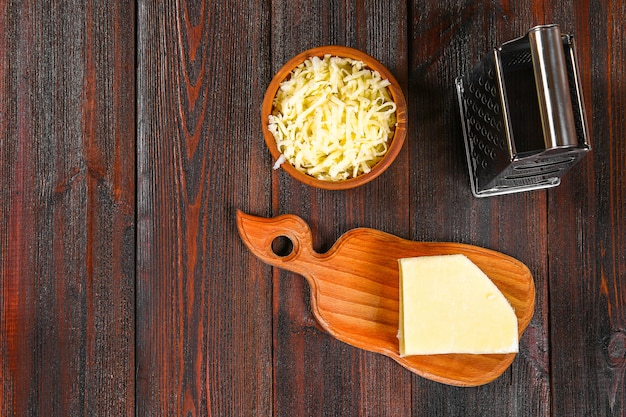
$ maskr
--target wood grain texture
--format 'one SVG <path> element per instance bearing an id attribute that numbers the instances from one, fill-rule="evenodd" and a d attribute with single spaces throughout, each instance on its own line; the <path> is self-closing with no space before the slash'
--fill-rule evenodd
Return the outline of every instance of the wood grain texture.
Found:
<path id="1" fill-rule="evenodd" d="M 495 0 L 331 1 L 210 1 L 206 0 L 82 2 L 74 0 L 49 1 L 0 1 L 0 415 L 7 416 L 179 416 L 442 416 L 624 416 L 626 408 L 626 231 L 626 139 L 624 1 Z M 413 374 L 385 356 L 355 348 L 331 337 L 313 316 L 308 285 L 299 275 L 268 266 L 249 252 L 237 234 L 236 209 L 267 218 L 291 212 L 310 224 L 313 249 L 322 255 L 349 229 L 369 227 L 409 240 L 459 242 L 485 247 L 513 256 L 528 266 L 536 282 L 534 316 L 521 338 L 521 351 L 503 375 L 485 386 L 465 388 L 444 385 Z M 575 36 L 593 150 L 552 190 L 478 199 L 471 196 L 453 80 L 470 69 L 490 49 L 542 23 L 556 23 Z M 261 102 L 269 82 L 284 63 L 306 49 L 330 44 L 351 46 L 371 55 L 392 71 L 402 87 L 408 104 L 408 134 L 403 149 L 388 170 L 369 184 L 347 191 L 315 190 L 271 169 L 273 161 L 262 138 Z"/>
<path id="2" fill-rule="evenodd" d="M 236 232 L 234 208 L 242 207 L 261 212 L 270 211 L 270 178 L 259 174 L 269 163 L 261 146 L 251 144 L 262 139 L 259 114 L 264 87 L 262 80 L 269 78 L 268 67 L 267 35 L 268 9 L 260 2 L 221 3 L 208 1 L 140 2 L 138 8 L 138 131 L 137 344 L 138 348 L 137 395 L 137 415 L 205 416 L 272 415 L 272 337 L 271 273 L 256 260 L 241 257 L 243 249 Z"/>
<path id="3" fill-rule="evenodd" d="M 413 412 L 418 415 L 475 415 L 550 416 L 550 392 L 548 342 L 547 278 L 548 256 L 546 218 L 546 194 L 541 192 L 528 193 L 482 199 L 473 198 L 470 188 L 454 80 L 468 71 L 488 52 L 505 41 L 521 36 L 531 27 L 545 21 L 535 12 L 547 6 L 542 2 L 475 2 L 449 1 L 411 1 L 409 105 L 410 140 L 411 190 L 409 197 L 411 225 L 410 239 L 420 241 L 446 241 L 467 243 L 492 249 L 513 256 L 528 265 L 536 281 L 536 305 L 533 319 L 521 340 L 520 351 L 511 367 L 493 383 L 475 388 L 461 390 L 416 379 L 413 391 Z"/>
<path id="4" fill-rule="evenodd" d="M 307 284 L 297 275 L 274 270 L 274 351 L 276 416 L 311 415 L 339 415 L 347 417 L 361 415 L 394 416 L 411 414 L 411 372 L 398 372 L 398 366 L 389 358 L 349 346 L 335 339 L 322 330 L 311 313 Z M 405 2 L 363 1 L 353 2 L 334 2 L 318 1 L 272 2 L 271 59 L 272 74 L 276 73 L 287 61 L 302 51 L 322 45 L 343 45 L 358 49 L 374 57 L 393 73 L 406 93 L 408 53 L 407 42 L 407 11 Z M 273 174 L 273 215 L 292 213 L 301 217 L 311 226 L 315 250 L 323 254 L 345 231 L 361 226 L 375 228 L 406 237 L 411 226 L 405 197 L 409 191 L 407 142 L 399 156 L 383 174 L 370 183 L 352 190 L 342 191 L 317 190 L 299 183 L 281 171 Z"/>
<path id="5" fill-rule="evenodd" d="M 66 415 L 132 416 L 134 412 L 134 238 L 135 232 L 134 131 L 134 3 L 63 2 L 3 2 L 0 8 L 0 217 L 0 396 L 0 414 L 5 416 Z"/>
<path id="6" fill-rule="evenodd" d="M 626 38 L 623 30 L 626 8 L 624 1 L 601 6 L 575 9 L 577 42 L 580 47 L 579 56 L 588 115 L 592 131 L 592 153 L 568 175 L 567 180 L 549 194 L 549 212 L 559 214 L 548 218 L 550 254 L 553 260 L 550 264 L 551 371 L 556 415 L 621 416 L 626 414 L 626 252 L 626 145 Z"/>

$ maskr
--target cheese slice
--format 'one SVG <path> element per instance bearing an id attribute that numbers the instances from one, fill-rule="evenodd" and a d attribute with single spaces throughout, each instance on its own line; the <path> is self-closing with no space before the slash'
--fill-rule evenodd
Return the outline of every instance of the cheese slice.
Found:
<path id="1" fill-rule="evenodd" d="M 493 282 L 469 258 L 459 255 L 430 256 L 399 259 L 400 281 L 400 294 L 399 339 L 401 356 L 456 353 L 479 354 L 511 353 L 518 351 L 518 327 L 517 318 L 512 307 Z"/>

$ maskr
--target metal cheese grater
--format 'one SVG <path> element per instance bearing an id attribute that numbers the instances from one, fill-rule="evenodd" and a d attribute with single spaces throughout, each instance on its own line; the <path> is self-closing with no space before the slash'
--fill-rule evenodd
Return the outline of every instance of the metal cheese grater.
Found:
<path id="1" fill-rule="evenodd" d="M 581 89 L 572 35 L 562 35 L 558 25 L 543 25 L 531 28 L 525 36 L 505 43 L 488 54 L 467 75 L 457 78 L 456 82 L 472 191 L 476 197 L 481 197 L 553 187 L 559 185 L 563 174 L 583 157 L 590 150 Z"/>

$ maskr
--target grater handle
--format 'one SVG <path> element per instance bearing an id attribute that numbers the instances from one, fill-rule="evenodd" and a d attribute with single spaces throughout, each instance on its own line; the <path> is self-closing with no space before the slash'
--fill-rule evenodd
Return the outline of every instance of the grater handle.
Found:
<path id="1" fill-rule="evenodd" d="M 531 30 L 528 35 L 529 39 L 539 104 L 540 113 L 546 149 L 551 149 L 567 147 L 576 147 L 578 143 L 569 85 L 563 42 L 558 24 L 557 25 L 539 26 Z"/>

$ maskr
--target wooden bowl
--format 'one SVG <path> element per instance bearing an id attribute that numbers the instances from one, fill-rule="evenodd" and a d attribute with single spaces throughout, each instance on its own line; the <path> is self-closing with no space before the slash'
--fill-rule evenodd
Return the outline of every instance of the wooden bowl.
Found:
<path id="1" fill-rule="evenodd" d="M 289 175 L 303 183 L 317 188 L 334 190 L 349 189 L 359 186 L 371 181 L 387 169 L 398 155 L 406 138 L 407 120 L 407 106 L 402 89 L 393 75 L 382 64 L 372 57 L 360 51 L 345 46 L 323 46 L 304 51 L 287 62 L 278 72 L 272 80 L 267 89 L 262 106 L 262 121 L 264 140 L 275 162 L 280 157 L 281 153 L 278 149 L 272 134 L 268 129 L 269 119 L 273 109 L 273 102 L 281 83 L 290 75 L 293 69 L 308 59 L 314 56 L 322 57 L 327 54 L 362 61 L 368 69 L 378 72 L 383 79 L 388 79 L 391 84 L 387 87 L 396 106 L 396 115 L 397 123 L 387 151 L 383 158 L 368 172 L 349 179 L 337 181 L 324 181 L 299 171 L 286 160 L 281 166 Z"/>

